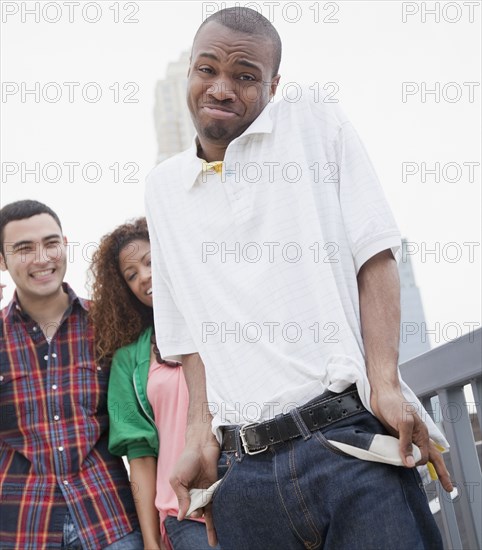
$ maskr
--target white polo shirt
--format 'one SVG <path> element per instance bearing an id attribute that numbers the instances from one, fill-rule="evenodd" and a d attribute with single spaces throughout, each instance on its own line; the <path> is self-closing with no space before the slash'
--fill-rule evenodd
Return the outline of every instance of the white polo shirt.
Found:
<path id="1" fill-rule="evenodd" d="M 190 149 L 161 163 L 147 176 L 146 205 L 152 251 L 154 314 L 158 345 L 163 357 L 174 357 L 198 351 L 206 367 L 208 401 L 214 418 L 213 431 L 220 425 L 266 420 L 304 403 L 328 389 L 339 393 L 355 382 L 365 407 L 369 408 L 370 390 L 366 373 L 360 325 L 357 272 L 368 259 L 379 252 L 390 248 L 396 257 L 401 247 L 400 235 L 369 158 L 352 125 L 337 105 L 313 100 L 312 91 L 304 90 L 300 101 L 270 103 L 246 131 L 227 146 L 222 173 L 202 171 L 202 161 L 197 157 L 195 142 Z M 404 384 L 404 393 L 408 401 L 419 403 L 414 394 Z M 428 418 L 433 437 L 444 444 L 437 429 Z"/>

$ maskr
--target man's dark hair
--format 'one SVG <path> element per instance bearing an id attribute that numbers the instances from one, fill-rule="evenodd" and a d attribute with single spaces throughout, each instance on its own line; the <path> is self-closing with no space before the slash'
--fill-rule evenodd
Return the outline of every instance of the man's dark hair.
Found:
<path id="1" fill-rule="evenodd" d="M 4 230 L 6 225 L 11 222 L 30 218 L 30 217 L 41 214 L 47 214 L 51 216 L 62 230 L 60 219 L 54 211 L 46 205 L 40 202 L 33 200 L 21 200 L 5 205 L 0 211 L 0 252 L 4 255 Z"/>
<path id="2" fill-rule="evenodd" d="M 278 74 L 281 58 L 282 46 L 280 37 L 277 31 L 270 21 L 257 11 L 252 9 L 237 6 L 237 7 L 223 9 L 209 16 L 200 26 L 194 38 L 194 42 L 198 34 L 203 27 L 208 23 L 215 22 L 236 31 L 252 35 L 261 36 L 270 40 L 273 45 L 273 77 Z"/>

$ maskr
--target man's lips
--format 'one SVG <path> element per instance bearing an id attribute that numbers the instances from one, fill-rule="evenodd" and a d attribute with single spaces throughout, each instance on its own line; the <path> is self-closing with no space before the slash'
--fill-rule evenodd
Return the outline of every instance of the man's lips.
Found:
<path id="1" fill-rule="evenodd" d="M 50 277 L 55 271 L 55 269 L 51 268 L 52 269 L 48 269 L 36 271 L 31 273 L 30 276 L 35 279 L 37 280 L 41 280 Z"/>
<path id="2" fill-rule="evenodd" d="M 206 114 L 212 118 L 221 119 L 230 119 L 239 116 L 234 111 L 230 111 L 225 109 L 214 106 L 203 106 L 202 109 Z"/>

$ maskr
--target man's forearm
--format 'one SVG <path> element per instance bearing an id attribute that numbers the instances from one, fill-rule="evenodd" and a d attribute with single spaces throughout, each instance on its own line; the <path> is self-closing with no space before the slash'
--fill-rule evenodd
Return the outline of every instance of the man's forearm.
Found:
<path id="1" fill-rule="evenodd" d="M 179 503 L 178 519 L 183 520 L 190 504 L 189 490 L 193 488 L 209 488 L 217 479 L 217 466 L 220 450 L 219 445 L 211 430 L 212 417 L 209 411 L 207 399 L 205 369 L 198 353 L 183 356 L 182 360 L 185 377 L 189 393 L 189 401 L 188 416 L 186 428 L 186 442 L 185 447 L 170 477 L 170 482 L 177 496 Z M 203 509 L 210 545 L 216 545 L 216 538 L 210 506 Z M 194 513 L 201 514 L 203 510 Z"/>
<path id="2" fill-rule="evenodd" d="M 361 323 L 368 379 L 373 392 L 378 392 L 387 389 L 399 389 L 398 366 L 398 358 L 400 327 L 400 284 L 397 266 L 391 252 L 387 250 L 374 256 L 363 265 L 358 276 Z"/>
<path id="3" fill-rule="evenodd" d="M 212 416 L 209 410 L 207 398 L 205 368 L 199 353 L 197 353 L 182 356 L 183 370 L 189 394 L 189 403 L 186 432 L 186 439 L 198 436 L 205 436 L 207 432 L 211 433 L 211 426 Z"/>

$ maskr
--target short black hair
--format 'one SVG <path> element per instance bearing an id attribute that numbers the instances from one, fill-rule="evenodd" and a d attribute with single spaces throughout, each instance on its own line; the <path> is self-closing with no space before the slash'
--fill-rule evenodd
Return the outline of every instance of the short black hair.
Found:
<path id="1" fill-rule="evenodd" d="M 11 222 L 26 219 L 41 214 L 47 214 L 51 216 L 62 230 L 60 219 L 52 209 L 43 203 L 33 200 L 21 200 L 5 205 L 0 211 L 0 252 L 4 255 L 4 230 L 6 225 Z"/>
<path id="2" fill-rule="evenodd" d="M 254 9 L 237 6 L 218 11 L 208 17 L 199 27 L 194 38 L 194 42 L 201 29 L 207 24 L 211 22 L 215 22 L 233 30 L 247 34 L 265 37 L 271 41 L 273 45 L 273 77 L 278 74 L 281 59 L 282 47 L 280 36 L 275 28 L 267 18 Z"/>

